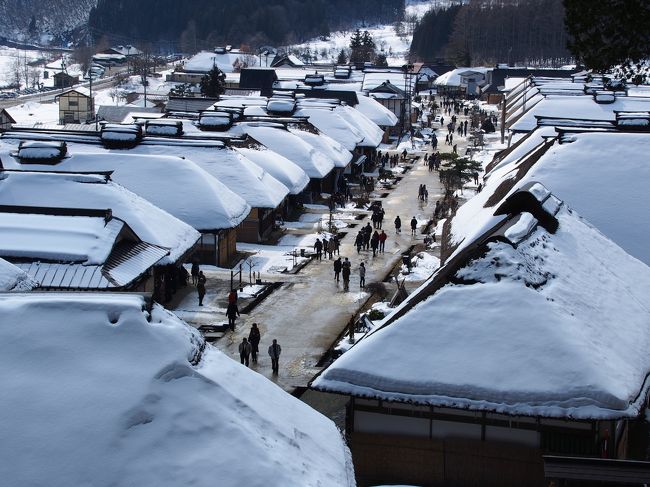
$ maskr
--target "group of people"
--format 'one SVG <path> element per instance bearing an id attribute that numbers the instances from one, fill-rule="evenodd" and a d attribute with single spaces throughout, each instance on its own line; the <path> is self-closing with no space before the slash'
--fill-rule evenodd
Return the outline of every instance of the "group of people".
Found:
<path id="1" fill-rule="evenodd" d="M 437 153 L 436 153 L 429 154 L 425 154 L 423 158 L 423 160 L 424 164 L 428 165 L 429 172 L 433 172 L 434 170 L 439 171 L 440 167 L 440 163 L 439 154 Z"/>
<path id="2" fill-rule="evenodd" d="M 344 291 L 349 291 L 349 286 L 352 267 L 351 263 L 346 256 L 342 262 L 340 257 L 335 260 L 333 265 L 334 271 L 334 278 L 338 284 L 342 276 L 344 287 Z M 366 270 L 365 263 L 361 262 L 359 268 L 360 289 L 364 289 L 365 285 Z"/>
<path id="3" fill-rule="evenodd" d="M 429 201 L 428 200 L 428 191 L 425 184 L 420 184 L 418 192 L 418 200 L 425 202 Z"/>
<path id="4" fill-rule="evenodd" d="M 253 323 L 248 337 L 243 337 L 238 349 L 239 351 L 241 364 L 248 366 L 251 358 L 253 363 L 256 364 L 259 351 L 259 344 L 261 339 L 261 335 L 257 323 Z M 270 356 L 272 364 L 272 370 L 276 375 L 279 371 L 279 360 L 282 348 L 275 338 L 273 339 L 272 343 L 268 348 L 268 355 Z"/>
<path id="5" fill-rule="evenodd" d="M 388 152 L 382 154 L 382 152 L 378 151 L 377 159 L 381 165 L 382 168 L 385 168 L 387 164 L 391 168 L 396 167 L 399 162 L 399 155 L 397 154 L 390 155 Z"/>
<path id="6" fill-rule="evenodd" d="M 357 249 L 357 253 L 359 253 L 363 250 L 367 250 L 372 249 L 374 258 L 378 252 L 383 253 L 385 249 L 385 243 L 387 239 L 387 235 L 383 229 L 380 233 L 372 228 L 369 223 L 359 231 L 355 239 L 355 246 Z"/>
<path id="7" fill-rule="evenodd" d="M 331 260 L 334 254 L 340 255 L 340 242 L 338 236 L 334 235 L 330 240 L 324 237 L 323 239 L 317 238 L 314 244 L 314 250 L 316 253 L 316 257 L 318 261 L 322 260 L 323 254 Z"/>

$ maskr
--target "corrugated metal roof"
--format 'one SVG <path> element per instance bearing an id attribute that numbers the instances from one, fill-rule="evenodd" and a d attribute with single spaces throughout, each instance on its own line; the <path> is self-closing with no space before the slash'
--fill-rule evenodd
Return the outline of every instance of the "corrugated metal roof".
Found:
<path id="1" fill-rule="evenodd" d="M 103 271 L 104 276 L 114 283 L 114 285 L 125 286 L 135 281 L 164 257 L 169 254 L 169 249 L 156 246 L 144 242 L 140 242 L 135 245 L 118 244 L 104 266 Z"/>
<path id="2" fill-rule="evenodd" d="M 181 112 L 198 113 L 208 109 L 214 105 L 218 101 L 217 99 L 195 98 L 170 98 L 165 108 L 165 112 Z"/>
<path id="3" fill-rule="evenodd" d="M 91 290 L 112 290 L 130 288 L 159 261 L 169 253 L 169 249 L 167 249 L 142 242 L 136 244 L 130 243 L 121 243 L 117 245 L 104 265 L 84 265 L 77 263 L 47 263 L 41 262 L 13 263 L 39 283 L 41 288 L 46 289 Z"/>

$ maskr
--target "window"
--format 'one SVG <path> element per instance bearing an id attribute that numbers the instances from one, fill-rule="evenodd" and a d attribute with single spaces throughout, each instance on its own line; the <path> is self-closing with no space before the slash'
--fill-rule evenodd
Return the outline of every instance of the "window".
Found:
<path id="1" fill-rule="evenodd" d="M 69 107 L 78 107 L 79 103 L 78 104 L 78 100 L 69 100 Z"/>

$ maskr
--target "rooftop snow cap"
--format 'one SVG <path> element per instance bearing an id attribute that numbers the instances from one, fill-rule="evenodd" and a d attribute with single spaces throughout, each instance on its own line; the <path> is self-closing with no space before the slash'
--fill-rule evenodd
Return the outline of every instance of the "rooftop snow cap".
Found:
<path id="1" fill-rule="evenodd" d="M 59 141 L 21 141 L 18 148 L 17 156 L 23 164 L 56 164 L 62 160 L 67 154 L 67 146 L 65 142 Z"/>
<path id="2" fill-rule="evenodd" d="M 233 112 L 218 110 L 216 111 L 205 111 L 200 113 L 198 125 L 201 129 L 215 131 L 226 131 L 233 125 Z"/>
<path id="3" fill-rule="evenodd" d="M 142 126 L 135 124 L 103 124 L 101 131 L 101 140 L 105 147 L 117 149 L 125 149 L 132 148 L 139 144 L 142 139 Z"/>

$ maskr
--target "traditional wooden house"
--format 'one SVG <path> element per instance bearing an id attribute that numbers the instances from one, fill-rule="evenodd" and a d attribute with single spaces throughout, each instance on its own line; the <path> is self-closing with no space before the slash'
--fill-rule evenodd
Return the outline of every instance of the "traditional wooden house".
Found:
<path id="1" fill-rule="evenodd" d="M 13 124 L 17 123 L 10 114 L 3 107 L 0 111 L 0 132 L 6 131 L 11 129 Z"/>
<path id="2" fill-rule="evenodd" d="M 59 124 L 78 123 L 86 123 L 94 120 L 95 114 L 94 98 L 86 88 L 79 87 L 64 92 L 55 97 L 59 103 Z"/>
<path id="3" fill-rule="evenodd" d="M 278 80 L 275 69 L 269 68 L 245 68 L 241 70 L 240 75 L 239 88 L 244 89 L 260 91 L 262 96 L 270 96 L 272 95 L 274 83 Z"/>
<path id="4" fill-rule="evenodd" d="M 25 271 L 45 289 L 108 290 L 152 290 L 158 300 L 169 299 L 177 284 L 178 268 L 193 253 L 200 235 L 196 230 L 140 197 L 111 181 L 108 175 L 69 173 L 54 173 L 6 170 L 0 173 L 0 222 L 3 238 L 0 244 L 0 254 Z"/>
<path id="5" fill-rule="evenodd" d="M 79 76 L 72 76 L 65 72 L 59 72 L 53 75 L 54 84 L 54 88 L 58 89 L 62 89 L 69 88 L 79 83 Z"/>
<path id="6" fill-rule="evenodd" d="M 649 294 L 650 270 L 603 235 L 540 184 L 534 182 L 521 188 L 495 209 L 456 250 L 446 263 L 375 331 L 357 343 L 312 382 L 311 388 L 350 396 L 346 426 L 359 484 L 394 483 L 426 485 L 544 486 L 543 454 L 616 458 L 646 458 L 647 432 L 643 435 L 643 420 L 648 400 L 650 364 L 644 341 L 650 332 Z"/>
<path id="7" fill-rule="evenodd" d="M 74 135 L 60 131 L 54 135 L 51 131 L 46 137 L 68 138 L 66 158 L 56 160 L 24 160 L 14 144 L 9 143 L 7 138 L 0 146 L 0 157 L 5 168 L 15 170 L 41 170 L 73 173 L 77 172 L 110 173 L 112 180 L 194 228 L 201 234 L 193 257 L 205 264 L 226 267 L 231 265 L 237 254 L 237 229 L 247 216 L 251 209 L 245 200 L 187 157 L 168 155 L 164 145 L 144 150 L 115 150 L 105 149 L 100 145 L 74 143 Z M 43 135 L 36 132 L 17 132 L 12 136 L 35 139 Z M 154 136 L 160 140 L 169 135 L 166 130 L 159 130 Z M 22 142 L 23 147 L 38 144 L 38 149 L 47 142 Z M 170 135 L 176 145 L 177 135 Z M 172 126 L 173 131 L 177 131 L 177 126 Z M 56 144 L 50 140 L 47 144 Z"/>

